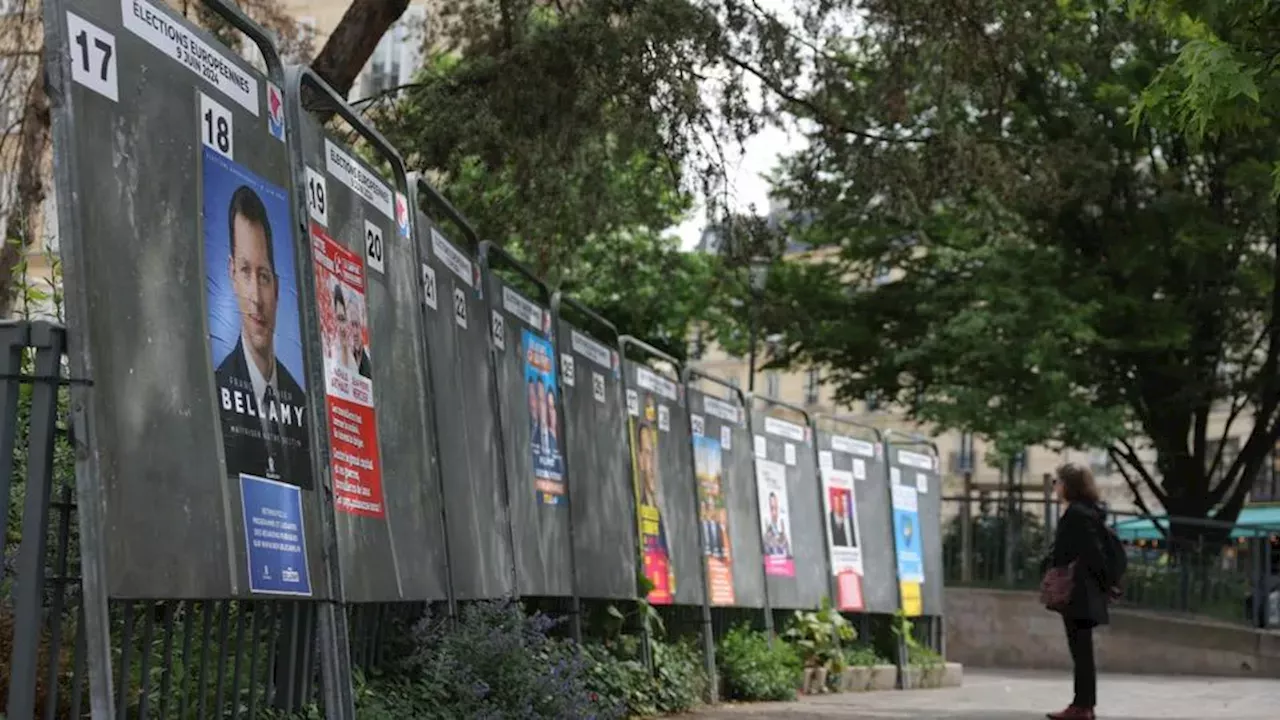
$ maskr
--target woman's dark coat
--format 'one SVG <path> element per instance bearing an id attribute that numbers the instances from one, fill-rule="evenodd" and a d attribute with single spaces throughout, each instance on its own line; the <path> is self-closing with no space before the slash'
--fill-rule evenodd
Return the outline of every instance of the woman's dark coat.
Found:
<path id="1" fill-rule="evenodd" d="M 1104 582 L 1106 564 L 1102 533 L 1105 520 L 1105 509 L 1085 503 L 1076 502 L 1070 504 L 1059 520 L 1051 551 L 1042 563 L 1042 573 L 1050 567 L 1067 567 L 1071 562 L 1076 561 L 1073 592 L 1069 604 L 1062 612 L 1064 617 L 1089 625 L 1104 625 L 1109 622 L 1108 595 Z"/>

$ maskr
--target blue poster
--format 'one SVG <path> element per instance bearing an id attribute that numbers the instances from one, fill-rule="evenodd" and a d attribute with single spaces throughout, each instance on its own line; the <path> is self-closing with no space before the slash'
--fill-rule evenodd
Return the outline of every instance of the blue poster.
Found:
<path id="1" fill-rule="evenodd" d="M 228 478 L 246 474 L 278 480 L 305 488 L 312 487 L 306 384 L 300 328 L 294 234 L 288 193 L 206 146 L 202 156 L 202 217 L 210 349 Z"/>
<path id="2" fill-rule="evenodd" d="M 559 392 L 555 371 L 554 352 L 550 341 L 527 329 L 522 329 L 523 366 L 530 419 L 530 442 L 535 478 L 535 485 L 539 503 L 546 505 L 559 505 L 564 503 L 565 483 L 558 418 L 558 400 Z"/>
<path id="3" fill-rule="evenodd" d="M 897 571 L 899 582 L 925 583 L 918 511 L 918 497 L 916 488 L 902 485 L 892 485 L 892 502 Z"/>
<path id="4" fill-rule="evenodd" d="M 288 484 L 243 474 L 240 478 L 243 517 L 246 537 L 246 550 L 250 590 L 255 593 L 304 596 L 311 595 L 301 500 L 301 488 Z"/>

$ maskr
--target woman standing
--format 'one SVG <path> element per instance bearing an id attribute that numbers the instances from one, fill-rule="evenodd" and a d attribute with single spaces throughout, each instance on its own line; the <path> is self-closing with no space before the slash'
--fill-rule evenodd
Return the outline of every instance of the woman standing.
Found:
<path id="1" fill-rule="evenodd" d="M 1060 518 L 1050 553 L 1042 563 L 1042 574 L 1056 568 L 1056 573 L 1070 579 L 1069 599 L 1063 604 L 1052 608 L 1062 614 L 1069 648 L 1074 667 L 1074 700 L 1064 711 L 1047 714 L 1051 720 L 1092 720 L 1095 716 L 1097 675 L 1094 656 L 1093 629 L 1109 622 L 1104 539 L 1106 511 L 1101 504 L 1093 476 L 1088 468 L 1070 463 L 1057 469 L 1055 480 L 1056 494 L 1066 507 Z"/>

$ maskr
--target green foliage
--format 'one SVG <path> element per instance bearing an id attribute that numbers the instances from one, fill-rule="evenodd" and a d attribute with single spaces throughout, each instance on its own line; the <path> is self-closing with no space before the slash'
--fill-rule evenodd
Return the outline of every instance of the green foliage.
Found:
<path id="1" fill-rule="evenodd" d="M 778 640 L 771 645 L 765 633 L 752 630 L 749 625 L 743 624 L 729 630 L 720 641 L 717 648 L 718 672 L 723 682 L 725 699 L 745 701 L 777 701 L 794 700 L 803 675 L 803 666 L 800 657 L 792 646 Z"/>
<path id="2" fill-rule="evenodd" d="M 767 330 L 783 336 L 774 364 L 811 363 L 822 366 L 840 401 L 858 401 L 870 393 L 941 430 L 966 430 L 990 439 L 1004 457 L 1032 444 L 1111 448 L 1134 487 L 1146 489 L 1172 514 L 1233 520 L 1276 435 L 1280 401 L 1280 342 L 1273 342 L 1276 219 L 1271 175 L 1280 147 L 1266 132 L 1216 133 L 1205 119 L 1203 137 L 1187 126 L 1130 122 L 1136 108 L 1156 119 L 1153 81 L 1182 54 L 1199 68 L 1164 72 L 1164 80 L 1187 73 L 1215 107 L 1254 103 L 1245 76 L 1266 87 L 1254 64 L 1210 47 L 1214 39 L 1177 19 L 1096 0 L 1049 3 L 1028 14 L 1023 3 L 999 0 L 956 8 L 953 22 L 937 23 L 934 4 L 910 1 L 868 4 L 858 35 L 834 29 L 822 38 L 813 98 L 839 114 L 841 131 L 819 122 L 808 148 L 787 161 L 777 180 L 790 205 L 808 209 L 814 222 L 791 230 L 820 251 L 775 270 L 763 316 Z M 1255 420 L 1235 461 L 1210 451 L 1209 416 L 1218 407 L 1240 407 Z M 1157 463 L 1150 468 L 1121 438 L 1147 437 Z M 1216 14 L 1211 30 L 1228 21 Z"/>
<path id="3" fill-rule="evenodd" d="M 464 606 L 456 624 L 424 617 L 413 629 L 414 648 L 409 655 L 390 668 L 383 677 L 371 678 L 361 691 L 360 717 L 408 717 L 423 718 L 492 717 L 565 718 L 617 716 L 593 703 L 588 690 L 586 662 L 571 644 L 550 638 L 546 633 L 555 623 L 539 613 L 526 618 L 518 605 L 507 602 L 482 602 Z"/>
<path id="4" fill-rule="evenodd" d="M 942 666 L 945 662 L 940 653 L 920 641 L 916 636 L 914 623 L 906 616 L 904 611 L 900 609 L 894 614 L 892 628 L 895 636 L 905 643 L 907 654 L 907 661 L 910 665 L 924 669 L 932 669 Z"/>
<path id="5" fill-rule="evenodd" d="M 797 648 L 806 667 L 820 667 L 837 674 L 844 669 L 844 655 L 841 645 L 856 640 L 857 634 L 848 619 L 832 608 L 829 598 L 824 598 L 819 611 L 796 611 L 782 637 Z"/>
<path id="6" fill-rule="evenodd" d="M 884 657 L 871 646 L 866 644 L 860 644 L 843 648 L 845 667 L 868 667 L 893 663 Z"/>

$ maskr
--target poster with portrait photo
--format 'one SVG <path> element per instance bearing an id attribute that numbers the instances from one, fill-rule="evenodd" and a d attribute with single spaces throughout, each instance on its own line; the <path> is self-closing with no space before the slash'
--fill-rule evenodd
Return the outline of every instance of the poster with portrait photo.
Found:
<path id="1" fill-rule="evenodd" d="M 304 368 L 289 196 L 284 189 L 270 183 L 206 146 L 201 154 L 203 231 L 210 348 L 227 474 L 233 478 L 245 473 L 308 489 L 313 487 Z"/>
<path id="2" fill-rule="evenodd" d="M 824 487 L 825 511 L 825 521 L 832 572 L 837 577 L 837 606 L 843 610 L 861 610 L 863 603 L 861 583 L 864 572 L 861 550 L 861 540 L 857 517 L 854 475 L 851 471 L 835 469 L 832 465 L 824 465 L 821 469 Z"/>
<path id="3" fill-rule="evenodd" d="M 385 515 L 380 469 L 367 318 L 365 307 L 365 278 L 363 258 L 328 236 L 319 225 L 311 225 L 311 240 L 315 268 L 316 298 L 324 360 L 324 370 L 335 508 L 340 512 L 381 519 Z"/>
<path id="4" fill-rule="evenodd" d="M 712 604 L 718 606 L 732 606 L 735 600 L 732 570 L 733 555 L 729 529 L 728 509 L 725 496 L 724 467 L 721 447 L 718 439 L 703 435 L 693 436 L 695 472 L 698 481 L 699 501 L 699 523 L 701 530 L 703 554 L 706 558 L 708 591 Z"/>
<path id="5" fill-rule="evenodd" d="M 646 597 L 649 604 L 668 605 L 673 603 L 676 590 L 676 579 L 666 532 L 666 523 L 662 513 L 662 482 L 659 459 L 659 446 L 661 435 L 656 425 L 657 407 L 652 394 L 645 393 L 643 412 L 629 418 L 629 435 L 636 500 L 637 520 L 643 567 L 642 572 L 650 587 Z"/>
<path id="6" fill-rule="evenodd" d="M 763 510 L 761 531 L 764 543 L 764 561 L 767 576 L 795 577 L 795 570 L 785 465 L 774 461 L 756 459 L 757 487 L 760 505 Z"/>
<path id="7" fill-rule="evenodd" d="M 555 355 L 551 342 L 528 329 L 522 329 L 523 366 L 526 394 L 530 415 L 531 449 L 537 497 L 540 504 L 552 506 L 564 504 L 565 485 L 562 453 L 559 432 L 557 399 L 559 392 L 553 359 Z"/>

